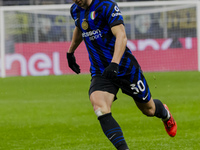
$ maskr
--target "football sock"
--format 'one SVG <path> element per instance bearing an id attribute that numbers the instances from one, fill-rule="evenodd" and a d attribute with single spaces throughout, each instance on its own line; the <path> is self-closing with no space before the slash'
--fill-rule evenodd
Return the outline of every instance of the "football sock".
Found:
<path id="1" fill-rule="evenodd" d="M 98 119 L 100 122 L 102 129 L 104 133 L 107 137 L 118 150 L 129 150 L 124 138 L 123 135 L 122 131 L 119 125 L 112 116 L 111 113 L 107 113 L 109 114 L 105 114 L 99 117 L 98 118 Z"/>
<path id="2" fill-rule="evenodd" d="M 155 112 L 154 116 L 155 116 L 164 120 L 166 120 L 170 118 L 170 115 L 167 109 L 166 110 L 163 104 L 160 100 L 156 99 L 154 99 L 155 107 L 156 107 L 155 110 L 156 108 Z"/>

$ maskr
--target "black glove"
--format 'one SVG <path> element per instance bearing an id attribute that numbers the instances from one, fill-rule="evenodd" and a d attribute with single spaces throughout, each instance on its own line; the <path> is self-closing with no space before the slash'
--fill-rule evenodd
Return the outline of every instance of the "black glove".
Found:
<path id="1" fill-rule="evenodd" d="M 78 64 L 77 65 L 76 60 L 74 54 L 75 53 L 67 53 L 66 57 L 67 55 L 68 65 L 75 73 L 79 74 L 80 72 L 80 68 Z"/>
<path id="2" fill-rule="evenodd" d="M 119 70 L 119 65 L 117 63 L 111 62 L 108 67 L 107 66 L 103 72 L 102 76 L 107 77 L 105 78 L 111 79 L 116 78 Z"/>

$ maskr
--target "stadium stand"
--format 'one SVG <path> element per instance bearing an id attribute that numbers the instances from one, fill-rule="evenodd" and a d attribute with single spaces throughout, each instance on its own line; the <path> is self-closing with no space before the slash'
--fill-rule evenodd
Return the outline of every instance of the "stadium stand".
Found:
<path id="1" fill-rule="evenodd" d="M 0 3 L 0 5 L 5 6 L 20 5 L 38 5 L 53 4 L 64 4 L 69 3 L 69 0 L 2 0 Z"/>
<path id="2" fill-rule="evenodd" d="M 22 5 L 39 5 L 54 4 L 67 4 L 72 2 L 72 0 L 1 0 L 0 2 L 0 6 L 7 6 Z M 151 0 L 115 0 L 118 2 L 123 2 L 138 1 L 153 1 Z"/>

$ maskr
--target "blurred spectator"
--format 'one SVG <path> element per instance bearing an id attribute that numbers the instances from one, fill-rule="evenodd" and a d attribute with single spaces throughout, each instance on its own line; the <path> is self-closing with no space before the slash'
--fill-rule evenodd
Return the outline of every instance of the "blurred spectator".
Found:
<path id="1" fill-rule="evenodd" d="M 172 39 L 172 42 L 170 46 L 170 48 L 182 48 L 182 46 L 181 42 L 180 42 L 177 34 L 173 34 L 171 35 Z"/>
<path id="2" fill-rule="evenodd" d="M 43 42 L 46 41 L 51 41 L 50 30 L 51 32 L 51 25 L 52 27 L 50 18 L 39 18 L 39 41 Z"/>
<path id="3" fill-rule="evenodd" d="M 50 33 L 50 35 L 54 35 L 52 36 L 50 37 L 52 37 L 52 41 L 60 41 L 61 42 L 66 41 L 66 27 L 57 26 L 53 26 L 55 27 L 52 27 L 52 29 Z"/>
<path id="4" fill-rule="evenodd" d="M 10 53 L 14 53 L 14 40 L 12 35 L 6 34 L 5 41 L 5 49 L 6 47 L 5 51 L 7 54 Z"/>

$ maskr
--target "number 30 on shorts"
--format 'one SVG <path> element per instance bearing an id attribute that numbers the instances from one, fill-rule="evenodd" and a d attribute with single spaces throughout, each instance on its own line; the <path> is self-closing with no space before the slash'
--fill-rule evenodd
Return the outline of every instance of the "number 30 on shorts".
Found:
<path id="1" fill-rule="evenodd" d="M 141 92 L 144 92 L 145 90 L 145 86 L 142 80 L 138 80 L 137 85 L 135 84 L 130 84 L 131 90 L 135 91 L 133 93 L 133 94 L 137 94 Z"/>

